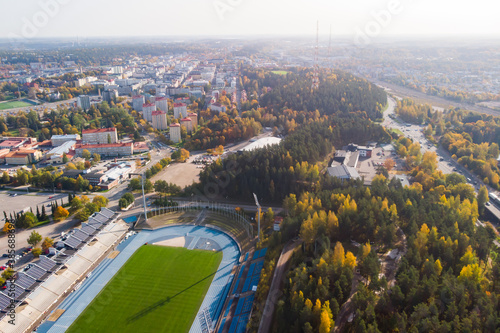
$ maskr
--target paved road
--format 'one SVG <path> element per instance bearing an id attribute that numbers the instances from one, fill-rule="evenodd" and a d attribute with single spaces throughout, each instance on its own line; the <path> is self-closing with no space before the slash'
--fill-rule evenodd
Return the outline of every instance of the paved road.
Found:
<path id="1" fill-rule="evenodd" d="M 302 242 L 302 240 L 295 240 L 288 243 L 283 249 L 277 264 L 275 270 L 272 282 L 269 291 L 259 327 L 258 333 L 266 333 L 270 332 L 274 311 L 278 300 L 281 294 L 280 287 L 288 262 L 292 255 L 294 251 Z"/>
<path id="2" fill-rule="evenodd" d="M 401 95 L 412 98 L 415 98 L 428 101 L 426 103 L 432 104 L 439 107 L 446 107 L 451 106 L 486 114 L 488 114 L 496 116 L 500 116 L 500 112 L 492 109 L 475 104 L 460 103 L 448 100 L 440 97 L 428 95 L 426 94 L 412 89 L 389 83 L 372 79 L 367 79 L 370 81 L 384 88 L 389 89 L 396 95 Z"/>

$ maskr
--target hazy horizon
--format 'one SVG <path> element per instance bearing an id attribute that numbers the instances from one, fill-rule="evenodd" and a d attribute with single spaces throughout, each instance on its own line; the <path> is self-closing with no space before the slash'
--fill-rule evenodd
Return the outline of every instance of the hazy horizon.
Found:
<path id="1" fill-rule="evenodd" d="M 321 0 L 305 4 L 299 0 L 292 0 L 285 2 L 268 2 L 261 0 L 228 0 L 176 2 L 152 0 L 147 3 L 139 3 L 128 0 L 120 1 L 105 1 L 89 0 L 84 2 L 72 0 L 28 0 L 20 2 L 9 2 L 0 4 L 3 15 L 0 25 L 0 38 L 21 38 L 26 40 L 45 38 L 123 38 L 149 37 L 178 38 L 243 37 L 302 37 L 313 36 L 316 32 L 316 22 L 319 21 L 320 36 L 328 37 L 331 29 L 333 38 L 372 39 L 394 38 L 401 39 L 452 37 L 471 38 L 500 38 L 500 21 L 496 16 L 500 9 L 500 4 L 482 0 L 477 1 L 473 7 L 468 3 L 443 0 L 438 3 L 427 0 L 361 0 L 354 3 L 337 3 Z"/>

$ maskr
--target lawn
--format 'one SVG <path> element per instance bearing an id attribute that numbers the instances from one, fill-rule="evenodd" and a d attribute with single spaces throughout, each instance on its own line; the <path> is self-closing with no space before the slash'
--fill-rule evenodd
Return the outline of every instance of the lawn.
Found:
<path id="1" fill-rule="evenodd" d="M 215 252 L 148 245 L 140 247 L 70 327 L 67 332 L 165 332 L 180 333 L 189 331 L 222 258 L 222 252 Z"/>
<path id="2" fill-rule="evenodd" d="M 288 71 L 280 70 L 276 70 L 274 71 L 271 72 L 278 75 L 285 75 L 289 72 Z"/>
<path id="3" fill-rule="evenodd" d="M 4 110 L 14 108 L 29 106 L 31 106 L 33 105 L 25 102 L 17 101 L 10 101 L 12 102 L 8 102 L 0 103 L 0 110 Z"/>

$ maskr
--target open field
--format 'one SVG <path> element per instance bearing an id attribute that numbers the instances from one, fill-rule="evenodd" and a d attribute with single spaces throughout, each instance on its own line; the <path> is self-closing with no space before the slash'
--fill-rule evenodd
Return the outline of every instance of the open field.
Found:
<path id="1" fill-rule="evenodd" d="M 70 327 L 67 332 L 166 332 L 179 333 L 188 332 L 197 313 L 222 258 L 222 252 L 214 252 L 148 245 L 140 247 Z"/>
<path id="2" fill-rule="evenodd" d="M 0 110 L 4 110 L 8 109 L 17 108 L 21 107 L 32 106 L 31 104 L 25 102 L 17 101 L 10 101 L 12 102 L 8 102 L 0 103 Z"/>
<path id="3" fill-rule="evenodd" d="M 169 183 L 173 183 L 183 188 L 190 185 L 194 182 L 198 182 L 201 169 L 196 166 L 199 166 L 191 162 L 196 156 L 191 156 L 186 163 L 174 163 L 165 168 L 157 174 L 152 177 L 151 180 L 153 183 L 158 180 L 164 180 Z"/>
<path id="4" fill-rule="evenodd" d="M 272 73 L 279 75 L 285 75 L 289 72 L 287 71 L 282 70 L 278 70 L 276 71 L 272 71 Z"/>

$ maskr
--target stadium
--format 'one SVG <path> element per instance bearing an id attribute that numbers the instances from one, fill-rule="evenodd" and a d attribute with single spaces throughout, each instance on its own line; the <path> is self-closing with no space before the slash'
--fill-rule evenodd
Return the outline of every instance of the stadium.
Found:
<path id="1" fill-rule="evenodd" d="M 106 210 L 108 216 L 91 236 L 87 234 L 97 215 L 74 231 L 64 243 L 70 244 L 53 258 L 40 258 L 46 263 L 50 260 L 55 263 L 54 267 L 41 268 L 35 263 L 36 270 L 45 270 L 43 276 L 32 277 L 30 271 L 23 272 L 23 278 L 37 281 L 37 286 L 23 287 L 27 294 L 23 300 L 19 300 L 17 311 L 23 321 L 15 327 L 4 325 L 7 315 L 0 323 L 0 332 L 23 332 L 35 329 L 39 332 L 201 332 L 244 332 L 250 316 L 255 292 L 259 282 L 266 249 L 252 249 L 253 229 L 249 222 L 230 208 L 216 205 L 204 206 L 191 203 L 183 207 L 149 211 L 147 224 L 144 220 L 128 223 Z"/>

